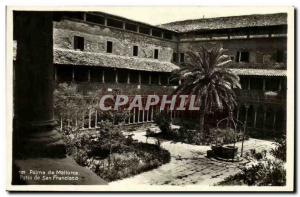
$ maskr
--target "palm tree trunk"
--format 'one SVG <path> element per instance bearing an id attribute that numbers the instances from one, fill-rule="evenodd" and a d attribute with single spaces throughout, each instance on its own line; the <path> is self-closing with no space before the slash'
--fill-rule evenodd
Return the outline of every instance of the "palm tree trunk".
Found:
<path id="1" fill-rule="evenodd" d="M 199 122 L 200 120 L 199 125 L 199 131 L 202 132 L 204 131 L 205 122 L 206 106 L 207 101 L 206 103 L 207 96 L 203 99 L 202 100 L 200 108 L 200 117 Z"/>

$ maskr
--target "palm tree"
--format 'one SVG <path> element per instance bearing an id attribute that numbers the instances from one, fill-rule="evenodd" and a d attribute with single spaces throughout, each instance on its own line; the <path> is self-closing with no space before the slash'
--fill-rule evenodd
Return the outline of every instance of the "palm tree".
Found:
<path id="1" fill-rule="evenodd" d="M 234 88 L 240 88 L 239 77 L 227 69 L 222 67 L 230 62 L 228 56 L 224 54 L 225 50 L 219 47 L 215 47 L 208 49 L 202 47 L 198 50 L 194 50 L 187 53 L 189 59 L 188 63 L 184 63 L 181 69 L 174 71 L 171 80 L 177 79 L 182 81 L 181 82 L 173 94 L 183 94 L 196 95 L 198 103 L 200 107 L 199 127 L 200 131 L 204 131 L 205 119 L 205 114 L 212 113 L 218 110 L 222 111 L 226 110 L 231 114 L 237 104 Z"/>

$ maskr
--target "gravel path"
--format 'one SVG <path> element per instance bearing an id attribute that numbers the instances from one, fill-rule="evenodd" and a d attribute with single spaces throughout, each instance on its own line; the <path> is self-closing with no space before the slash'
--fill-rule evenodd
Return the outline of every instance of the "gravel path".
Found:
<path id="1" fill-rule="evenodd" d="M 189 185 L 193 184 L 206 185 L 212 185 L 221 181 L 228 176 L 236 174 L 239 170 L 238 166 L 243 164 L 247 161 L 237 162 L 230 162 L 220 161 L 213 159 L 206 158 L 206 151 L 210 149 L 210 146 L 202 146 L 192 145 L 178 142 L 166 141 L 161 142 L 161 146 L 170 152 L 171 156 L 171 161 L 168 163 L 163 165 L 156 169 L 131 177 L 113 182 L 109 185 L 130 185 L 135 184 L 158 185 Z M 259 140 L 250 138 L 249 140 L 244 142 L 244 147 L 245 153 L 251 149 L 255 148 L 258 152 L 262 150 L 270 150 L 273 146 L 272 142 L 263 140 Z M 145 138 L 146 128 L 141 128 L 130 134 L 134 134 L 133 138 L 140 142 L 155 143 L 158 141 L 154 138 Z M 236 143 L 240 151 L 241 143 Z"/>

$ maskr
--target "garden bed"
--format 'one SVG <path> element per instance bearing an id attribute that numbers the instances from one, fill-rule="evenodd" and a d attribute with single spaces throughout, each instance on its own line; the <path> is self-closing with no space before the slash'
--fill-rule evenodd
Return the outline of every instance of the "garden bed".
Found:
<path id="1" fill-rule="evenodd" d="M 134 141 L 130 136 L 126 137 L 117 129 L 110 134 L 106 131 L 84 132 L 64 136 L 68 145 L 67 150 L 68 154 L 74 158 L 77 163 L 90 169 L 103 179 L 109 182 L 128 177 L 156 168 L 170 161 L 170 154 L 167 150 L 163 149 L 157 145 L 141 143 Z"/>

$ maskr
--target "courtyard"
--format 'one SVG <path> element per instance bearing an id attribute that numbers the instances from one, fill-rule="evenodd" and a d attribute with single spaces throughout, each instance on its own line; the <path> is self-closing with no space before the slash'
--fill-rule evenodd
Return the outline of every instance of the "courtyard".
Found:
<path id="1" fill-rule="evenodd" d="M 113 185 L 127 184 L 131 185 L 136 184 L 159 185 L 189 185 L 194 184 L 213 185 L 223 180 L 227 177 L 235 174 L 239 172 L 239 168 L 250 162 L 246 158 L 239 162 L 232 162 L 222 161 L 214 159 L 210 159 L 206 157 L 206 151 L 212 148 L 209 146 L 201 146 L 169 141 L 166 140 L 161 142 L 161 147 L 169 151 L 171 155 L 171 159 L 169 163 L 163 165 L 156 169 L 131 177 L 109 183 Z M 250 138 L 250 139 L 244 142 L 244 154 L 254 148 L 258 152 L 265 150 L 270 151 L 274 146 L 273 142 L 269 141 Z M 152 137 L 147 138 L 146 133 L 147 127 L 143 126 L 133 132 L 124 132 L 125 135 L 133 134 L 133 139 L 134 139 L 140 142 L 155 144 L 157 143 L 157 139 Z M 241 141 L 235 144 L 239 149 L 239 155 L 240 153 Z M 157 126 L 151 125 L 152 128 Z"/>

